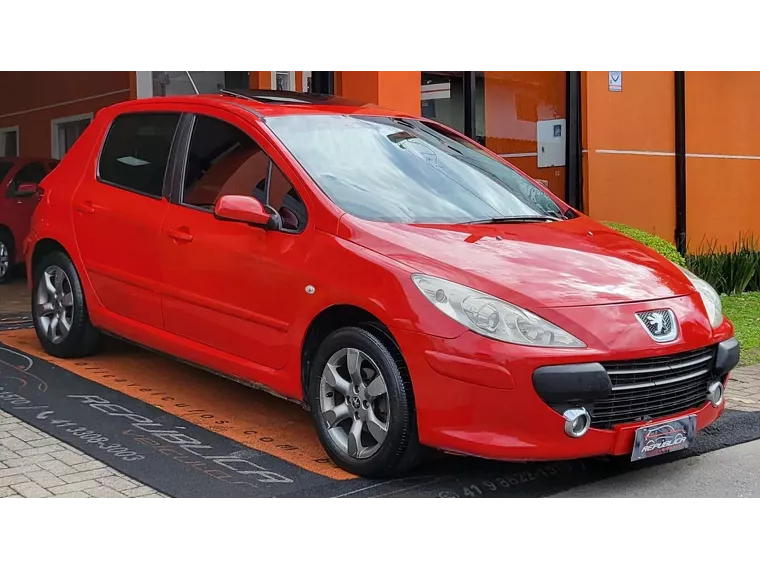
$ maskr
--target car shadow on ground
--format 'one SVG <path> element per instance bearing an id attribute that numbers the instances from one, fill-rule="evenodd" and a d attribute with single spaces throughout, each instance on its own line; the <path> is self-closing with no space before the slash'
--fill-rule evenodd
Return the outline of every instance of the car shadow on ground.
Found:
<path id="1" fill-rule="evenodd" d="M 760 412 L 747 412 L 727 410 L 717 422 L 700 432 L 691 448 L 643 460 L 632 462 L 629 456 L 592 458 L 567 461 L 512 463 L 446 455 L 432 451 L 426 461 L 406 478 L 400 481 L 383 480 L 346 493 L 352 497 L 441 497 L 445 498 L 486 497 L 544 497 L 585 484 L 685 459 L 730 446 L 760 439 Z"/>

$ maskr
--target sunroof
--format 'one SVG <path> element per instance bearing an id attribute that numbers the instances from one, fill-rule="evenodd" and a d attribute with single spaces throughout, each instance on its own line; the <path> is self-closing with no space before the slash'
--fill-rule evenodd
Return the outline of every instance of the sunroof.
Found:
<path id="1" fill-rule="evenodd" d="M 315 105 L 350 106 L 367 106 L 368 103 L 355 101 L 333 95 L 274 90 L 234 89 L 222 89 L 221 93 L 227 95 L 268 104 Z"/>

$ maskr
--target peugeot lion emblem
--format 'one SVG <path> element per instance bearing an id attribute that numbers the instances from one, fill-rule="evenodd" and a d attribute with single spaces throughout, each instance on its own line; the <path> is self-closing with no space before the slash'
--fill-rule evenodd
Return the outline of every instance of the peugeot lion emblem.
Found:
<path id="1" fill-rule="evenodd" d="M 669 309 L 654 310 L 636 313 L 636 315 L 639 321 L 650 336 L 654 340 L 661 343 L 673 341 L 678 337 L 678 329 L 676 319 L 674 313 Z"/>

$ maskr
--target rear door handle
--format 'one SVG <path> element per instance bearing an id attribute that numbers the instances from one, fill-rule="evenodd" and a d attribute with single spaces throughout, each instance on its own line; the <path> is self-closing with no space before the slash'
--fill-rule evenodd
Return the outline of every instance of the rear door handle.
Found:
<path id="1" fill-rule="evenodd" d="M 169 236 L 173 239 L 177 241 L 188 242 L 193 242 L 194 236 L 185 230 L 181 229 L 172 229 L 167 232 Z"/>
<path id="2" fill-rule="evenodd" d="M 91 202 L 85 202 L 76 204 L 76 210 L 81 213 L 90 214 L 94 214 L 96 211 L 96 209 Z"/>

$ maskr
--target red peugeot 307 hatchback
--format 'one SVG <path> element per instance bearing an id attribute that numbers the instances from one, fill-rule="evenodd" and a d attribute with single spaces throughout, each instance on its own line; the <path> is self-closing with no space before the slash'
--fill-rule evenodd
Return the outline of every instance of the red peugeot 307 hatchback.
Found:
<path id="1" fill-rule="evenodd" d="M 32 215 L 41 197 L 38 191 L 38 185 L 55 166 L 58 160 L 10 157 L 0 157 L 0 285 L 8 282 L 13 275 L 13 270 L 18 261 L 23 262 L 23 242 L 29 231 Z"/>
<path id="2" fill-rule="evenodd" d="M 363 476 L 394 476 L 415 464 L 425 446 L 458 454 L 516 461 L 627 454 L 633 460 L 684 448 L 722 413 L 724 386 L 740 354 L 731 323 L 723 317 L 720 298 L 708 284 L 645 247 L 575 211 L 493 153 L 439 123 L 341 99 L 292 93 L 241 91 L 214 95 L 136 100 L 103 109 L 44 184 L 44 195 L 25 246 L 36 330 L 43 347 L 55 357 L 80 357 L 94 352 L 100 332 L 115 335 L 301 403 L 310 410 L 323 447 L 340 467 Z"/>

